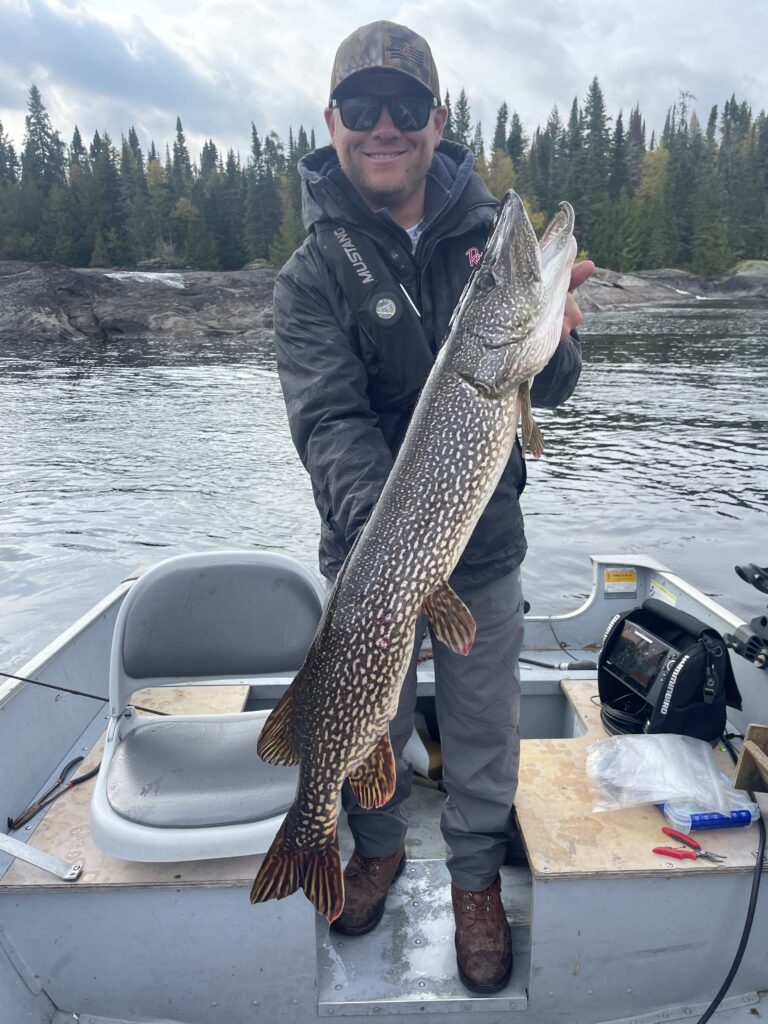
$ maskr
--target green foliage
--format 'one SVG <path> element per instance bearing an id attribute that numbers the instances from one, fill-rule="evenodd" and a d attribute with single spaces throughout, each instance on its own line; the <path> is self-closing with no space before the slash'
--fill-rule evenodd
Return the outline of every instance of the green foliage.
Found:
<path id="1" fill-rule="evenodd" d="M 515 188 L 516 176 L 512 160 L 506 149 L 502 147 L 496 149 L 493 153 L 490 163 L 487 167 L 484 179 L 490 191 L 496 198 L 500 199 L 511 189 Z"/>
<path id="2" fill-rule="evenodd" d="M 306 233 L 294 206 L 291 195 L 290 183 L 284 175 L 280 182 L 279 189 L 282 215 L 279 230 L 269 247 L 269 259 L 272 264 L 279 267 L 285 263 L 304 239 Z"/>
<path id="3" fill-rule="evenodd" d="M 683 92 L 670 108 L 659 136 L 651 131 L 649 143 L 639 104 L 611 119 L 597 77 L 591 81 L 582 105 L 575 97 L 565 118 L 555 106 L 545 124 L 526 134 L 520 116 L 503 102 L 498 109 L 489 156 L 485 156 L 481 124 L 472 125 L 468 97 L 462 88 L 454 106 L 447 92 L 444 102 L 450 113 L 442 137 L 472 146 L 478 170 L 496 197 L 513 187 L 522 195 L 538 229 L 544 226 L 560 201 L 567 198 L 576 210 L 578 243 L 602 266 L 625 271 L 674 265 L 713 277 L 725 273 L 738 259 L 768 259 L 768 118 L 733 96 L 698 120 L 691 94 Z M 198 269 L 234 269 L 255 258 L 281 265 L 303 239 L 299 161 L 315 147 L 314 131 L 289 128 L 287 146 L 274 130 L 260 135 L 253 123 L 246 159 L 231 151 L 224 155 L 210 138 L 192 161 L 180 117 L 170 147 L 151 143 L 145 156 L 133 126 L 115 147 L 106 132 L 95 132 L 87 147 L 77 126 L 67 147 L 53 127 L 38 89 L 31 87 L 23 141 L 19 152 L 0 124 L 0 258 L 51 260 L 74 266 L 124 265 L 152 257 L 180 258 Z"/>

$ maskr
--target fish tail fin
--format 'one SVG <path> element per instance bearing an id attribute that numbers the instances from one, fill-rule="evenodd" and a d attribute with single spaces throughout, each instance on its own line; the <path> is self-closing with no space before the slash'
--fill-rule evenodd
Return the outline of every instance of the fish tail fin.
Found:
<path id="1" fill-rule="evenodd" d="M 250 899 L 252 903 L 284 898 L 301 888 L 318 911 L 331 923 L 342 913 L 344 902 L 344 885 L 337 836 L 335 830 L 330 843 L 318 850 L 296 847 L 286 841 L 283 824 L 262 864 L 251 889 Z"/>

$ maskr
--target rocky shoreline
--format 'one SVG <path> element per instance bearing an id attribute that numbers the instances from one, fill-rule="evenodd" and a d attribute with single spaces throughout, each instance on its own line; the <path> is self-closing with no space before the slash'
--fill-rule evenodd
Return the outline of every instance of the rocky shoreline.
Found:
<path id="1" fill-rule="evenodd" d="M 0 261 L 0 340 L 93 340 L 112 342 L 128 337 L 157 334 L 192 337 L 232 335 L 259 338 L 272 334 L 272 289 L 277 270 L 267 267 L 251 266 L 232 272 L 192 271 L 153 264 L 132 269 L 71 269 L 56 264 Z M 768 261 L 746 261 L 720 280 L 708 280 L 682 271 L 659 270 L 625 274 L 600 269 L 579 291 L 579 302 L 585 313 L 639 305 L 654 305 L 709 300 L 768 299 Z"/>

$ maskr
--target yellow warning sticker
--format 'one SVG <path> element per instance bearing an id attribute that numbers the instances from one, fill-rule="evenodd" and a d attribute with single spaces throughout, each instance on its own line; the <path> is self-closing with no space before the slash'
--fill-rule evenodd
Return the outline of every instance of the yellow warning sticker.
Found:
<path id="1" fill-rule="evenodd" d="M 604 588 L 607 593 L 624 593 L 635 592 L 637 588 L 637 574 L 635 568 L 615 567 L 607 567 L 604 571 Z"/>

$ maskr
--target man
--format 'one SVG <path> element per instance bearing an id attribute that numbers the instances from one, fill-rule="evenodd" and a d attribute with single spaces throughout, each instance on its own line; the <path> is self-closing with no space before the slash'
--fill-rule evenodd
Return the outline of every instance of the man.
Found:
<path id="1" fill-rule="evenodd" d="M 320 568 L 329 581 L 335 577 L 383 487 L 459 295 L 479 257 L 498 204 L 473 169 L 474 157 L 466 147 L 440 140 L 448 110 L 441 105 L 438 78 L 428 43 L 409 29 L 386 21 L 355 30 L 340 46 L 334 62 L 326 119 L 332 142 L 301 160 L 304 219 L 311 234 L 278 275 L 273 302 L 277 359 L 293 440 L 310 476 L 321 521 Z M 512 964 L 509 928 L 500 898 L 499 870 L 514 832 L 511 814 L 517 780 L 519 693 L 517 662 L 523 634 L 523 601 L 519 575 L 526 544 L 518 498 L 526 479 L 519 443 L 450 581 L 478 624 L 475 645 L 466 659 L 435 642 L 436 703 L 448 795 L 440 824 L 449 847 L 459 975 L 471 990 L 485 994 L 500 990 L 509 980 Z M 356 848 L 345 871 L 345 908 L 332 927 L 346 935 L 362 935 L 380 922 L 388 889 L 405 865 L 403 805 L 411 786 L 411 771 L 399 758 L 412 731 L 416 689 L 416 647 L 389 733 L 399 770 L 395 795 L 384 808 L 366 812 L 356 804 L 347 783 L 342 796 Z M 569 333 L 583 318 L 570 294 L 560 347 L 532 386 L 533 403 L 554 406 L 567 399 L 575 387 L 581 363 L 579 339 Z M 592 272 L 592 264 L 582 264 L 571 281 L 574 288 Z"/>

